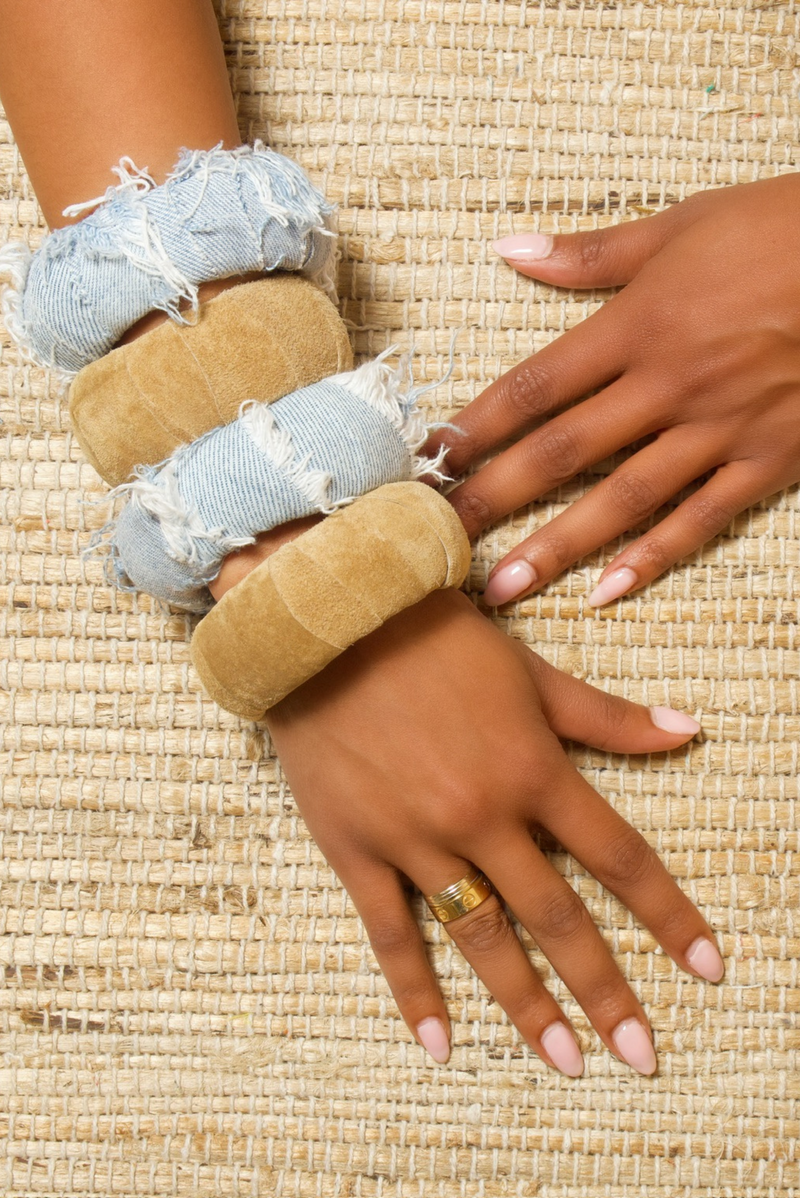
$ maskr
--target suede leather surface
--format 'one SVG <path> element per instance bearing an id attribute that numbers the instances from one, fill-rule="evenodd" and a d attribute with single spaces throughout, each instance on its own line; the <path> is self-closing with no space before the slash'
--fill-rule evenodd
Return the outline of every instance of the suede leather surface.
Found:
<path id="1" fill-rule="evenodd" d="M 169 320 L 80 370 L 70 387 L 70 415 L 73 429 L 86 458 L 111 487 L 128 480 L 137 464 L 153 465 L 163 460 L 180 445 L 194 441 L 205 432 L 235 420 L 241 403 L 250 398 L 269 403 L 329 376 L 353 369 L 352 353 L 346 329 L 334 305 L 318 287 L 295 274 L 286 273 L 238 285 L 200 304 L 196 325 L 179 325 Z"/>
<path id="2" fill-rule="evenodd" d="M 468 537 L 454 510 L 440 493 L 419 482 L 390 483 L 358 498 L 270 556 L 223 596 L 195 629 L 191 647 L 192 661 L 208 694 L 225 709 L 243 718 L 258 720 L 275 704 L 319 671 L 350 645 L 434 590 L 463 584 L 472 559 Z"/>

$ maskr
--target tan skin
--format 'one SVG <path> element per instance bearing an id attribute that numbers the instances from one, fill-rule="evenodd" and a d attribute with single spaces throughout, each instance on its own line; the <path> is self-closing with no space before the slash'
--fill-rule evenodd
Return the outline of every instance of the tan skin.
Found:
<path id="1" fill-rule="evenodd" d="M 517 441 L 448 495 L 471 535 L 635 441 L 651 439 L 602 482 L 518 546 L 492 570 L 486 601 L 511 600 L 514 579 L 525 581 L 525 573 L 507 567 L 527 563 L 536 574 L 515 595 L 538 589 L 590 552 L 634 528 L 684 488 L 711 472 L 689 497 L 608 563 L 590 600 L 596 606 L 641 587 L 728 526 L 738 512 L 800 480 L 800 222 L 800 175 L 793 174 L 755 183 L 700 193 L 663 213 L 596 232 L 555 237 L 548 257 L 509 259 L 511 265 L 530 277 L 573 289 L 622 285 L 623 289 L 594 315 L 501 377 L 453 419 L 466 435 L 440 434 L 431 440 L 453 444 L 447 461 L 453 475 L 461 474 L 475 459 L 514 437 Z M 558 415 L 559 409 L 598 388 L 598 393 Z"/>
<path id="2" fill-rule="evenodd" d="M 415 1036 L 419 1022 L 432 1017 L 450 1023 L 404 888 L 409 882 L 431 894 L 461 877 L 472 863 L 481 866 L 577 997 L 606 1045 L 622 1058 L 614 1030 L 635 1021 L 650 1036 L 646 1016 L 580 901 L 537 848 L 533 836 L 540 827 L 557 837 L 643 920 L 681 967 L 701 977 L 685 958 L 690 945 L 714 934 L 644 841 L 589 787 L 569 762 L 557 737 L 569 737 L 621 752 L 659 752 L 683 745 L 694 730 L 667 731 L 655 724 L 648 709 L 612 698 L 560 673 L 494 628 L 460 593 L 433 594 L 357 644 L 271 712 L 268 726 L 306 823 L 356 904 L 401 1012 Z M 213 10 L 206 0 L 147 0 L 111 5 L 89 0 L 54 6 L 50 0 L 0 0 L 0 96 L 50 228 L 67 224 L 63 208 L 94 197 L 118 181 L 110 169 L 125 153 L 161 182 L 173 165 L 180 147 L 236 146 L 240 141 Z M 447 924 L 447 930 L 531 1046 L 550 1064 L 556 1064 L 542 1042 L 543 1030 L 570 1024 L 533 970 L 500 901 L 494 895 L 473 912 Z M 229 557 L 210 588 L 217 599 L 263 557 L 310 525 L 305 521 L 262 535 L 256 544 Z M 122 338 L 129 341 L 166 317 L 151 312 Z M 201 298 L 244 280 L 244 276 L 201 287 Z M 655 1068 L 655 1056 L 649 1061 L 632 1062 L 645 1073 Z M 107 104 L 112 75 L 115 105 Z"/>

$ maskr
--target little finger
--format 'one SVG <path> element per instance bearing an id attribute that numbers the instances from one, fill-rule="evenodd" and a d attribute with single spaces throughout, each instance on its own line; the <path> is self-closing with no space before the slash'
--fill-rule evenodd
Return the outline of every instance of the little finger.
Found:
<path id="1" fill-rule="evenodd" d="M 419 1042 L 438 1063 L 446 1063 L 450 1053 L 450 1022 L 440 988 L 429 963 L 421 933 L 397 870 L 386 863 L 366 862 L 362 865 L 337 866 L 336 871 L 362 919 L 373 951 L 403 1018 Z"/>

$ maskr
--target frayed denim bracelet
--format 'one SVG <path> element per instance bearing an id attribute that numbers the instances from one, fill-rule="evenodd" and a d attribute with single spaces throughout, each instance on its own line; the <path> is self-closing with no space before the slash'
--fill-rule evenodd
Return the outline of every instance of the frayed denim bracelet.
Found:
<path id="1" fill-rule="evenodd" d="M 128 328 L 152 309 L 164 310 L 177 324 L 192 324 L 178 308 L 184 299 L 197 317 L 199 283 L 254 271 L 301 271 L 328 291 L 332 299 L 335 252 L 334 207 L 314 188 L 298 164 L 258 142 L 233 149 L 181 150 L 176 166 L 162 185 L 124 156 L 114 171 L 122 181 L 99 198 L 65 208 L 64 215 L 76 215 L 84 208 L 100 205 L 79 223 L 52 231 L 33 255 L 25 243 L 14 242 L 0 249 L 0 270 L 12 274 L 12 284 L 4 286 L 0 307 L 7 329 L 23 356 L 39 365 L 58 369 L 69 376 L 108 353 Z"/>
<path id="2" fill-rule="evenodd" d="M 416 454 L 430 432 L 415 401 L 427 387 L 411 389 L 405 396 L 401 390 L 402 365 L 393 371 L 383 360 L 397 347 L 392 346 L 376 359 L 351 372 L 335 375 L 284 396 L 270 405 L 246 400 L 236 420 L 207 432 L 157 465 L 136 467 L 136 479 L 112 490 L 110 497 L 127 497 L 119 516 L 94 534 L 85 553 L 107 551 L 106 579 L 121 589 L 145 592 L 187 611 L 206 612 L 214 605 L 207 584 L 216 577 L 226 555 L 255 541 L 258 533 L 314 513 L 328 514 L 385 484 L 415 480 L 426 475 L 443 482 L 444 447 L 432 460 Z"/>

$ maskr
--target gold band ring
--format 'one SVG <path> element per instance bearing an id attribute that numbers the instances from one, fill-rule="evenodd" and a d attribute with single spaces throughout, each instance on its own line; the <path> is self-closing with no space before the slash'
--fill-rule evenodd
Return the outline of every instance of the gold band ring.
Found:
<path id="1" fill-rule="evenodd" d="M 494 892 L 491 883 L 484 873 L 475 867 L 460 880 L 434 895 L 425 897 L 425 901 L 439 922 L 445 923 L 474 909 Z"/>

